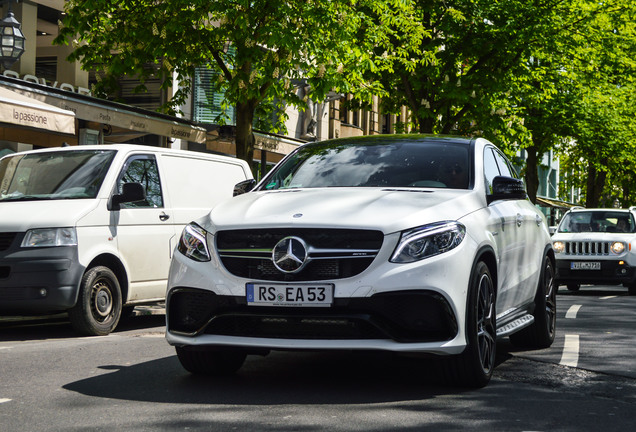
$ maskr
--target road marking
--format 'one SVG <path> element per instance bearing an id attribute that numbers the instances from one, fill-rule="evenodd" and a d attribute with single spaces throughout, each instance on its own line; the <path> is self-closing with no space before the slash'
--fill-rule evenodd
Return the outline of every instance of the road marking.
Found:
<path id="1" fill-rule="evenodd" d="M 619 296 L 615 295 L 611 295 L 613 296 L 607 296 L 601 297 L 598 299 L 603 300 L 616 298 Z"/>
<path id="2" fill-rule="evenodd" d="M 5 403 L 11 401 L 11 399 L 1 398 L 0 399 L 0 403 Z"/>
<path id="3" fill-rule="evenodd" d="M 579 335 L 565 335 L 565 339 L 564 348 L 560 364 L 565 366 L 576 367 L 578 363 L 579 343 Z"/>
<path id="4" fill-rule="evenodd" d="M 568 310 L 565 316 L 565 318 L 569 319 L 573 319 L 577 317 L 576 316 L 579 310 L 582 306 L 583 305 L 572 305 Z"/>

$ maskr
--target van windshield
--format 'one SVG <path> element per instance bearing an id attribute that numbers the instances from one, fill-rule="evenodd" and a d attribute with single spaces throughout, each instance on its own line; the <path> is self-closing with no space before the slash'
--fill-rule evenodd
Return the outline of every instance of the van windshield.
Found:
<path id="1" fill-rule="evenodd" d="M 95 198 L 101 186 L 116 152 L 112 150 L 78 150 L 76 151 L 67 151 L 20 154 L 5 157 L 0 160 L 0 201 L 18 201 Z"/>

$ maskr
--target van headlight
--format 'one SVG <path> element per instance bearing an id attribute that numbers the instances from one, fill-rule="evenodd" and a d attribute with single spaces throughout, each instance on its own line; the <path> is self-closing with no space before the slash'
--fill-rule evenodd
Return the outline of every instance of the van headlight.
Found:
<path id="1" fill-rule="evenodd" d="M 466 230 L 464 225 L 458 222 L 452 221 L 440 222 L 405 231 L 402 234 L 399 242 L 390 260 L 395 263 L 408 263 L 413 262 L 443 253 L 453 249 L 459 245 L 464 239 Z"/>
<path id="2" fill-rule="evenodd" d="M 212 260 L 207 243 L 207 231 L 198 225 L 193 223 L 191 223 L 185 227 L 183 231 L 177 247 L 178 251 L 187 257 L 196 261 L 203 262 Z"/>
<path id="3" fill-rule="evenodd" d="M 20 246 L 25 248 L 32 247 L 43 247 L 66 246 L 77 246 L 77 236 L 75 228 L 71 227 L 67 227 L 65 228 L 46 228 L 32 229 L 27 231 L 23 240 Z"/>

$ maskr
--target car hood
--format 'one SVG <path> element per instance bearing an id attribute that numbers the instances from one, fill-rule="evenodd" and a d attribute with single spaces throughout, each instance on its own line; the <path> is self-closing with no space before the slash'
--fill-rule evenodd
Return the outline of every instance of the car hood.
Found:
<path id="1" fill-rule="evenodd" d="M 200 221 L 206 229 L 213 231 L 233 229 L 279 227 L 315 227 L 373 229 L 379 230 L 386 234 L 442 220 L 457 220 L 485 205 L 485 199 L 481 200 L 475 192 L 469 190 L 417 189 L 347 188 L 319 188 L 317 189 L 292 189 L 272 191 L 256 191 L 235 197 L 215 207 L 207 217 Z"/>
<path id="2" fill-rule="evenodd" d="M 93 199 L 81 199 L 77 200 L 48 200 L 26 201 L 6 201 L 0 202 L 0 231 L 9 232 L 21 232 L 35 228 L 46 228 L 69 227 L 75 226 L 79 219 L 97 206 L 97 200 Z"/>

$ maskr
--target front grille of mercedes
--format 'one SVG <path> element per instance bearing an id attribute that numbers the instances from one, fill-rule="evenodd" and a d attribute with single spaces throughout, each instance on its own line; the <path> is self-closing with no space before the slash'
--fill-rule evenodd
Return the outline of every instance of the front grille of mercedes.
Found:
<path id="1" fill-rule="evenodd" d="M 610 248 L 611 242 L 595 241 L 569 241 L 565 243 L 565 252 L 567 255 L 584 256 L 606 256 L 610 255 Z"/>
<path id="2" fill-rule="evenodd" d="M 235 276 L 256 280 L 285 281 L 309 281 L 332 280 L 352 277 L 364 271 L 371 263 L 381 248 L 383 240 L 383 232 L 370 230 L 324 229 L 300 229 L 287 228 L 283 229 L 266 229 L 221 231 L 216 234 L 216 247 L 224 267 Z M 277 269 L 272 260 L 272 250 L 280 240 L 290 236 L 301 238 L 311 249 L 307 264 L 298 273 L 285 273 Z"/>

